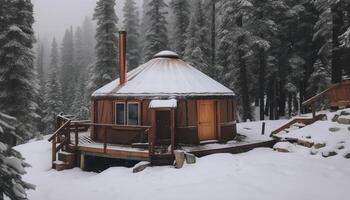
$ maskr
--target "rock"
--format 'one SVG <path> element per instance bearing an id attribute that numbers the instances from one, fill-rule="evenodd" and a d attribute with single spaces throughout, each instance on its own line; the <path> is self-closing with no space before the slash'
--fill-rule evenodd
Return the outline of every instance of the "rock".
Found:
<path id="1" fill-rule="evenodd" d="M 350 153 L 346 153 L 344 156 L 345 157 L 343 158 L 350 159 Z"/>
<path id="2" fill-rule="evenodd" d="M 142 171 L 146 168 L 150 166 L 150 163 L 145 161 L 143 162 L 141 162 L 137 164 L 133 167 L 133 173 L 137 173 Z"/>
<path id="3" fill-rule="evenodd" d="M 348 128 L 349 132 L 350 130 L 350 125 Z"/>
<path id="4" fill-rule="evenodd" d="M 333 151 L 329 151 L 331 152 L 322 152 L 322 156 L 326 158 L 327 157 L 329 157 L 337 155 L 337 153 Z"/>
<path id="5" fill-rule="evenodd" d="M 319 151 L 317 149 L 311 148 L 310 153 L 311 155 L 315 155 L 318 154 Z"/>
<path id="6" fill-rule="evenodd" d="M 185 152 L 180 150 L 174 150 L 175 160 L 175 168 L 179 169 L 182 168 L 185 160 Z"/>
<path id="7" fill-rule="evenodd" d="M 315 149 L 319 149 L 324 147 L 327 145 L 324 143 L 317 143 L 313 145 L 314 150 Z"/>
<path id="8" fill-rule="evenodd" d="M 281 148 L 275 148 L 275 150 L 279 152 L 286 153 L 291 152 L 287 149 Z"/>
<path id="9" fill-rule="evenodd" d="M 350 117 L 348 116 L 340 116 L 337 120 L 337 121 L 339 124 L 343 124 L 350 125 Z"/>
<path id="10" fill-rule="evenodd" d="M 331 132 L 336 132 L 340 130 L 340 128 L 338 127 L 330 127 L 329 130 Z"/>
<path id="11" fill-rule="evenodd" d="M 196 158 L 193 154 L 187 153 L 185 153 L 186 163 L 188 164 L 192 164 L 196 163 Z"/>
<path id="12" fill-rule="evenodd" d="M 341 111 L 340 115 L 347 116 L 345 115 L 350 115 L 350 113 L 346 111 Z"/>
<path id="13" fill-rule="evenodd" d="M 297 142 L 297 144 L 310 148 L 315 144 L 312 142 L 307 141 L 298 139 Z"/>
<path id="14" fill-rule="evenodd" d="M 308 139 L 311 139 L 311 136 L 307 136 L 304 138 Z"/>
<path id="15" fill-rule="evenodd" d="M 342 145 L 336 147 L 338 148 L 336 149 L 340 150 L 346 148 Z"/>
<path id="16" fill-rule="evenodd" d="M 338 114 L 335 114 L 331 120 L 333 121 L 331 122 L 336 122 L 339 116 Z"/>
<path id="17" fill-rule="evenodd" d="M 287 142 L 280 142 L 276 143 L 273 147 L 273 149 L 279 152 L 288 153 L 286 152 L 291 152 L 293 147 L 293 145 L 291 143 Z"/>

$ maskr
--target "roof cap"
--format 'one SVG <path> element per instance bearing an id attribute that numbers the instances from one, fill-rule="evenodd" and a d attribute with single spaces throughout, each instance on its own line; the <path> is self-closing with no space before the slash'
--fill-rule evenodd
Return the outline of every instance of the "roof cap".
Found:
<path id="1" fill-rule="evenodd" d="M 153 58 L 173 58 L 178 59 L 179 57 L 179 55 L 174 52 L 167 50 L 163 51 L 162 51 L 153 56 Z"/>

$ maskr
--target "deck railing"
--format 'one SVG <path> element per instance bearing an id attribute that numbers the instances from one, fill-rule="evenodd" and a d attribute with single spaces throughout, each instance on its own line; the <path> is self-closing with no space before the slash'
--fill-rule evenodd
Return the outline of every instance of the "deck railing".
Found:
<path id="1" fill-rule="evenodd" d="M 111 131 L 109 130 L 123 130 L 136 131 L 140 132 L 140 138 L 143 139 L 148 138 L 149 128 L 150 130 L 151 126 L 129 126 L 110 124 L 105 124 L 93 123 L 89 120 L 75 120 L 75 117 L 71 115 L 63 115 L 62 113 L 57 116 L 56 121 L 56 130 L 48 140 L 50 142 L 52 142 L 52 162 L 56 161 L 56 153 L 62 149 L 69 150 L 72 144 L 71 133 L 74 132 L 74 143 L 73 148 L 77 149 L 79 142 L 79 133 L 88 131 L 92 127 L 102 127 L 103 131 L 103 152 L 106 153 L 107 151 L 108 139 L 107 141 L 108 135 Z M 149 152 L 153 152 L 155 146 L 151 145 L 148 145 L 149 149 Z"/>

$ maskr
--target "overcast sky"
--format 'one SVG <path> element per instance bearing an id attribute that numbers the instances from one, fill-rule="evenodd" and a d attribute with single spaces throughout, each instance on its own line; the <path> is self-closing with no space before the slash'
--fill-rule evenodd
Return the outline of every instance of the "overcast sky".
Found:
<path id="1" fill-rule="evenodd" d="M 34 28 L 36 32 L 36 35 L 40 35 L 40 37 L 44 38 L 56 36 L 58 40 L 61 40 L 66 29 L 71 26 L 75 27 L 81 25 L 85 16 L 92 16 L 97 0 L 32 0 L 34 7 L 34 13 L 35 21 Z M 116 0 L 117 4 L 116 10 L 120 21 L 121 22 L 122 13 L 121 12 L 125 0 Z M 142 0 L 135 0 L 140 5 L 142 4 Z"/>

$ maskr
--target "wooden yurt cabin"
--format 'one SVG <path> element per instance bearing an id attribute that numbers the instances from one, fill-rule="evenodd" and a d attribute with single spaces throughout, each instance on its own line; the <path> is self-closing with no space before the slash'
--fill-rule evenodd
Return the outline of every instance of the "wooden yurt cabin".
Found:
<path id="1" fill-rule="evenodd" d="M 125 32 L 120 32 L 120 67 L 119 72 L 120 78 L 95 91 L 91 96 L 92 108 L 92 123 L 97 125 L 91 129 L 91 139 L 98 142 L 105 142 L 112 144 L 130 145 L 132 147 L 148 147 L 150 156 L 161 154 L 169 154 L 180 145 L 198 145 L 210 142 L 221 142 L 231 140 L 236 136 L 236 124 L 235 120 L 236 104 L 235 95 L 233 91 L 227 88 L 182 60 L 176 53 L 169 51 L 160 52 L 147 62 L 127 73 L 125 62 Z M 113 124 L 117 127 L 107 128 L 98 124 Z"/>

